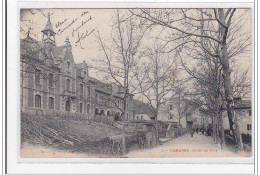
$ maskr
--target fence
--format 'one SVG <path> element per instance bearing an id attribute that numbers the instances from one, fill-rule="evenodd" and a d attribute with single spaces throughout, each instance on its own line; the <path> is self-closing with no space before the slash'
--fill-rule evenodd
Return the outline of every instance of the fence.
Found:
<path id="1" fill-rule="evenodd" d="M 100 115 L 94 115 L 94 117 L 92 119 L 93 121 L 103 123 L 110 125 L 113 125 L 115 118 L 114 116 Z"/>
<path id="2" fill-rule="evenodd" d="M 23 109 L 22 112 L 32 115 L 39 116 L 57 117 L 67 118 L 72 119 L 89 119 L 92 117 L 89 115 L 84 113 L 74 112 L 61 111 L 57 111 L 45 109 L 25 108 L 27 109 Z"/>

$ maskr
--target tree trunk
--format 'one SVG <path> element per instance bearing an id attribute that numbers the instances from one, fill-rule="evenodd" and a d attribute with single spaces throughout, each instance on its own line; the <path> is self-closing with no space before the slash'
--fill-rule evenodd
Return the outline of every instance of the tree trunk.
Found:
<path id="1" fill-rule="evenodd" d="M 234 114 L 234 106 L 233 95 L 231 79 L 231 69 L 230 69 L 228 53 L 227 46 L 227 42 L 228 30 L 232 16 L 230 13 L 229 19 L 227 23 L 225 22 L 227 17 L 227 14 L 225 17 L 224 11 L 223 9 L 219 9 L 219 15 L 220 21 L 224 24 L 226 24 L 226 28 L 220 24 L 220 31 L 222 39 L 221 46 L 221 51 L 220 60 L 222 65 L 223 71 L 223 77 L 225 93 L 225 97 L 226 105 L 228 116 L 230 126 L 235 142 L 237 148 L 240 149 L 242 148 L 241 136 L 238 123 L 237 118 Z"/>
<path id="2" fill-rule="evenodd" d="M 221 141 L 220 139 L 221 143 L 221 148 L 222 150 L 225 145 L 225 136 L 223 122 L 222 114 L 220 111 L 219 115 L 220 119 L 219 121 L 220 127 L 220 137 Z"/>
<path id="3" fill-rule="evenodd" d="M 237 118 L 235 114 L 234 116 L 234 107 L 233 94 L 231 80 L 231 70 L 229 65 L 227 47 L 225 43 L 224 43 L 222 47 L 222 53 L 223 59 L 222 57 L 223 76 L 225 93 L 226 105 L 230 128 L 232 132 L 236 145 L 237 148 L 240 149 L 242 148 L 241 136 Z"/>

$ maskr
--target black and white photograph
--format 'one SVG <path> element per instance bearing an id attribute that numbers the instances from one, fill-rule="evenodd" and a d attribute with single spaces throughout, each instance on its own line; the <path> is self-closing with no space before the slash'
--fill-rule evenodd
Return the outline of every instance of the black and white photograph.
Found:
<path id="1" fill-rule="evenodd" d="M 252 53 L 252 8 L 101 8 L 21 8 L 19 14 L 19 42 L 20 116 L 19 120 L 20 138 L 20 158 L 150 158 L 253 157 L 252 152 L 254 148 L 254 129 L 253 71 L 252 67 L 254 60 Z"/>

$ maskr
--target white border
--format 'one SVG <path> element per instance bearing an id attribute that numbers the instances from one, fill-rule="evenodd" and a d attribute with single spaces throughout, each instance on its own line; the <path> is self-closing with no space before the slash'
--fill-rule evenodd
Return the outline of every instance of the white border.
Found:
<path id="1" fill-rule="evenodd" d="M 123 2 L 117 3 L 105 1 L 93 2 L 72 1 L 66 0 L 66 2 L 56 1 L 57 2 L 44 1 L 33 2 L 19 1 L 16 0 L 15 3 L 10 1 L 8 3 L 8 59 L 7 71 L 8 77 L 7 81 L 8 89 L 8 108 L 7 110 L 8 114 L 7 118 L 8 122 L 8 150 L 8 173 L 12 174 L 17 173 L 68 173 L 78 174 L 83 173 L 127 173 L 181 173 L 212 173 L 217 174 L 226 173 L 245 174 L 253 173 L 253 157 L 249 158 L 170 158 L 144 159 L 140 158 L 136 159 L 116 159 L 112 158 L 106 159 L 102 158 L 94 159 L 67 158 L 63 159 L 17 159 L 18 151 L 20 136 L 18 128 L 20 128 L 18 121 L 20 113 L 19 98 L 20 87 L 19 74 L 19 16 L 18 9 L 21 8 L 101 8 L 133 8 L 137 7 L 142 8 L 161 8 L 165 7 L 170 8 L 194 8 L 198 7 L 202 8 L 217 7 L 249 7 L 254 9 L 253 1 L 249 0 L 245 3 L 241 0 L 237 1 L 233 0 L 220 1 L 217 3 L 209 3 L 209 0 L 204 0 L 199 3 L 192 1 L 188 1 L 184 2 L 179 0 L 178 3 L 166 2 L 167 3 L 145 2 L 141 3 L 133 2 Z M 38 162 L 53 163 L 51 164 L 30 164 L 30 162 Z M 204 163 L 203 165 L 194 164 L 184 165 L 188 163 Z M 68 162 L 65 164 L 56 164 L 62 162 Z M 205 163 L 211 163 L 211 165 L 206 165 Z M 238 165 L 234 163 L 245 163 Z M 139 164 L 129 164 L 134 162 Z M 227 165 L 223 163 L 233 163 Z M 67 164 L 69 162 L 74 164 Z"/>

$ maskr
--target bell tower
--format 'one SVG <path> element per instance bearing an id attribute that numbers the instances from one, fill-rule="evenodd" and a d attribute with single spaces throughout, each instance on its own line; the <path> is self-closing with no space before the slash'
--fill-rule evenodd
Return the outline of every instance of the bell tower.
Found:
<path id="1" fill-rule="evenodd" d="M 44 29 L 45 30 L 40 31 L 44 34 L 43 35 L 42 41 L 46 43 L 50 43 L 54 45 L 55 45 L 55 34 L 56 34 L 53 30 L 52 25 L 50 19 L 50 13 L 48 13 L 48 20 Z"/>

